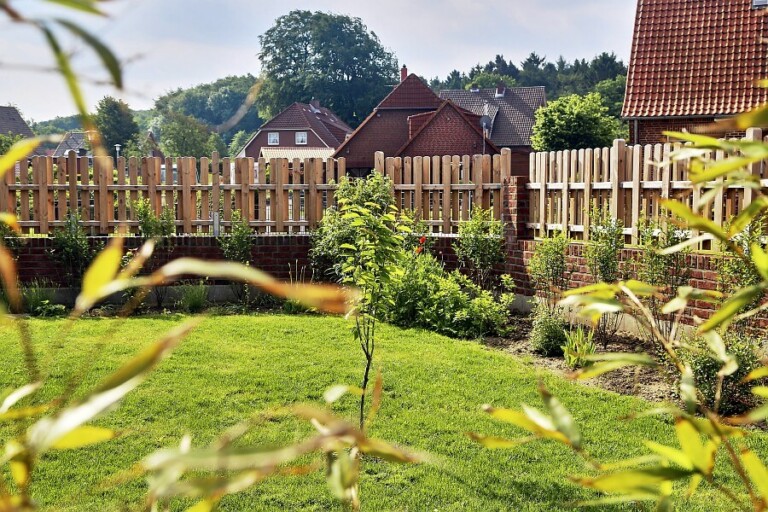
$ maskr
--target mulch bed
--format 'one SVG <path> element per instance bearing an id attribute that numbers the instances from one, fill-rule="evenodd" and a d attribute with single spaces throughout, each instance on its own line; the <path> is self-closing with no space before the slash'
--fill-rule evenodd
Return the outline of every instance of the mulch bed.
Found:
<path id="1" fill-rule="evenodd" d="M 592 379 L 575 381 L 588 386 L 594 386 L 624 395 L 637 396 L 653 402 L 678 402 L 678 396 L 673 379 L 658 368 L 638 367 L 626 367 Z M 483 342 L 486 346 L 512 354 L 530 361 L 536 366 L 567 377 L 572 374 L 572 370 L 566 366 L 563 357 L 543 357 L 532 350 L 529 338 L 532 322 L 529 317 L 520 316 L 515 319 L 514 331 L 505 338 L 487 338 Z M 628 333 L 618 333 L 605 347 L 598 345 L 597 353 L 616 352 L 643 352 L 659 359 L 654 353 L 654 348 L 642 340 Z"/>

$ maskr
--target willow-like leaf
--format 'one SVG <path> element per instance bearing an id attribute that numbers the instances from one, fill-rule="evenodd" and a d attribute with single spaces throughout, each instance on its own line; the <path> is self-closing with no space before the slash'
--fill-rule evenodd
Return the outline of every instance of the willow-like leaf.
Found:
<path id="1" fill-rule="evenodd" d="M 21 310 L 22 300 L 18 285 L 16 263 L 10 252 L 0 244 L 0 283 L 5 291 L 5 294 L 10 306 L 17 311 Z"/>
<path id="2" fill-rule="evenodd" d="M 47 2 L 57 4 L 72 9 L 77 10 L 96 15 L 105 16 L 106 14 L 98 8 L 97 3 L 104 0 L 46 0 Z"/>
<path id="3" fill-rule="evenodd" d="M 762 293 L 765 291 L 765 284 L 760 284 L 742 288 L 733 295 L 707 320 L 698 329 L 700 333 L 705 333 L 721 326 L 726 326 L 730 324 L 739 311 L 750 303 Z"/>
<path id="4" fill-rule="evenodd" d="M 53 54 L 56 60 L 59 71 L 64 78 L 72 98 L 84 124 L 90 119 L 87 106 L 84 99 L 78 80 L 71 66 L 69 57 L 62 49 L 57 39 L 53 33 L 46 25 L 41 23 L 40 28 L 43 32 Z M 78 4 L 93 3 L 83 0 L 78 2 L 73 0 L 71 3 Z M 58 0 L 60 4 L 66 0 Z"/>
<path id="5" fill-rule="evenodd" d="M 17 218 L 14 214 L 6 212 L 0 212 L 0 223 L 5 224 L 12 229 L 15 233 L 21 233 L 21 228 Z"/>
<path id="6" fill-rule="evenodd" d="M 6 413 L 12 407 L 22 399 L 32 394 L 38 390 L 42 384 L 40 381 L 35 383 L 31 383 L 14 390 L 5 397 L 0 405 L 0 414 Z"/>
<path id="7" fill-rule="evenodd" d="M 525 412 L 516 411 L 510 409 L 494 408 L 486 404 L 482 409 L 496 419 L 513 424 L 532 433 L 538 437 L 551 439 L 559 441 L 565 444 L 569 444 L 569 439 L 556 429 L 552 420 L 534 409 L 523 405 Z"/>
<path id="8" fill-rule="evenodd" d="M 582 478 L 575 480 L 582 486 L 606 492 L 613 492 L 625 494 L 652 494 L 661 495 L 661 485 L 666 482 L 671 482 L 689 477 L 693 471 L 677 468 L 660 466 L 656 467 L 628 470 L 609 473 L 593 478 Z"/>
<path id="9" fill-rule="evenodd" d="M 676 418 L 675 430 L 683 452 L 690 460 L 695 468 L 705 476 L 710 476 L 714 470 L 716 445 L 708 439 L 706 443 L 702 443 L 700 437 L 698 430 L 689 422 L 683 418 Z"/>
<path id="10" fill-rule="evenodd" d="M 489 449 L 507 449 L 514 448 L 527 443 L 537 440 L 538 438 L 534 436 L 517 439 L 510 439 L 493 436 L 488 436 L 471 432 L 467 434 L 469 438 Z"/>
<path id="11" fill-rule="evenodd" d="M 113 439 L 118 436 L 117 432 L 110 429 L 88 425 L 84 425 L 73 430 L 60 437 L 56 442 L 51 445 L 52 449 L 60 450 L 75 449 L 90 445 L 99 443 Z"/>
<path id="12" fill-rule="evenodd" d="M 738 216 L 731 221 L 727 235 L 730 239 L 731 238 L 740 233 L 762 213 L 768 206 L 768 196 L 759 196 L 754 199 L 740 212 Z"/>
<path id="13" fill-rule="evenodd" d="M 692 228 L 700 230 L 710 234 L 719 240 L 726 242 L 729 238 L 725 232 L 716 224 L 712 221 L 699 215 L 693 211 L 686 205 L 674 200 L 662 200 L 661 203 L 664 208 L 668 209 L 671 213 L 684 221 Z"/>
<path id="14" fill-rule="evenodd" d="M 568 439 L 570 444 L 578 450 L 581 446 L 581 434 L 572 415 L 559 400 L 546 389 L 543 384 L 540 384 L 539 389 L 547 411 L 552 419 L 557 430 L 563 434 Z"/>
<path id="15" fill-rule="evenodd" d="M 323 397 L 326 402 L 331 403 L 338 401 L 340 398 L 349 393 L 359 396 L 363 395 L 364 391 L 360 388 L 356 386 L 346 385 L 334 385 L 326 390 L 323 394 Z"/>
<path id="16" fill-rule="evenodd" d="M 109 73 L 113 83 L 118 90 L 123 88 L 122 72 L 120 63 L 110 49 L 105 45 L 96 37 L 78 25 L 65 19 L 57 19 L 55 21 L 77 36 L 89 46 L 91 47 L 98 56 L 102 63 Z"/>
<path id="17" fill-rule="evenodd" d="M 102 290 L 107 287 L 112 282 L 119 271 L 123 254 L 123 237 L 114 237 L 110 241 L 108 246 L 98 254 L 84 274 L 82 289 L 76 300 L 76 310 L 84 311 L 89 308 L 104 295 Z"/>
<path id="18" fill-rule="evenodd" d="M 750 478 L 762 499 L 764 503 L 768 502 L 768 471 L 763 463 L 755 453 L 747 449 L 746 449 L 741 452 L 741 458 L 744 465 Z"/>
<path id="19" fill-rule="evenodd" d="M 27 139 L 23 139 L 13 144 L 5 154 L 0 155 L 0 179 L 3 179 L 5 173 L 14 168 L 17 162 L 26 158 L 41 144 L 44 139 L 42 138 L 31 138 Z"/>

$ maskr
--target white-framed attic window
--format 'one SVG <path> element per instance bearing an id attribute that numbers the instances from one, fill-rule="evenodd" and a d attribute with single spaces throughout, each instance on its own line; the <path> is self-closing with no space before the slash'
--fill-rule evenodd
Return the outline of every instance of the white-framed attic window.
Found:
<path id="1" fill-rule="evenodd" d="M 268 145 L 272 145 L 276 146 L 279 145 L 279 132 L 268 132 Z"/>
<path id="2" fill-rule="evenodd" d="M 307 145 L 307 132 L 296 132 L 295 135 L 295 144 L 298 145 Z"/>

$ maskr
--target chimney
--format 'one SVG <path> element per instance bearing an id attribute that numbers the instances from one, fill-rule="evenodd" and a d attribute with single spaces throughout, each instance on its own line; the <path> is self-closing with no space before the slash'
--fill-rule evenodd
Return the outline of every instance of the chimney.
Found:
<path id="1" fill-rule="evenodd" d="M 505 85 L 503 82 L 499 82 L 496 89 L 495 98 L 503 98 L 505 95 Z"/>
<path id="2" fill-rule="evenodd" d="M 313 98 L 310 102 L 310 105 L 316 109 L 319 109 L 320 107 L 320 101 Z"/>
<path id="3" fill-rule="evenodd" d="M 408 71 L 406 66 L 404 65 L 403 65 L 400 71 L 400 79 L 402 83 L 408 76 Z"/>

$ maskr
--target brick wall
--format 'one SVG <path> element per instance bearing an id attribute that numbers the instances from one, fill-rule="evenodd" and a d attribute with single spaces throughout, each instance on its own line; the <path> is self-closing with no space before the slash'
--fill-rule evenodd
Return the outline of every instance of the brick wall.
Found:
<path id="1" fill-rule="evenodd" d="M 280 279 L 287 280 L 296 276 L 298 272 L 303 272 L 306 278 L 311 278 L 311 268 L 309 259 L 310 237 L 306 235 L 255 235 L 251 264 L 256 268 L 263 270 Z M 36 279 L 49 281 L 64 286 L 66 282 L 65 271 L 50 254 L 52 246 L 50 238 L 27 238 L 19 250 L 17 263 L 19 278 L 23 284 Z M 215 237 L 176 237 L 171 240 L 170 249 L 160 248 L 156 249 L 152 260 L 156 267 L 175 258 L 190 257 L 211 260 L 222 260 L 223 256 Z M 452 247 L 453 237 L 438 236 L 433 246 L 433 253 L 451 270 L 457 267 L 457 259 Z M 125 250 L 139 248 L 141 239 L 128 237 L 125 241 Z M 101 246 L 108 241 L 108 237 L 91 237 L 90 241 L 93 246 Z"/>
<path id="2" fill-rule="evenodd" d="M 637 121 L 637 131 L 635 128 L 635 121 L 629 120 L 630 144 L 652 144 L 668 142 L 668 138 L 662 134 L 665 131 L 692 131 L 695 127 L 714 122 L 715 119 L 711 117 L 707 118 L 700 118 L 658 119 L 641 119 Z M 709 135 L 721 137 L 734 138 L 741 138 L 745 136 L 745 132 L 724 132 L 720 133 L 710 133 Z"/>

